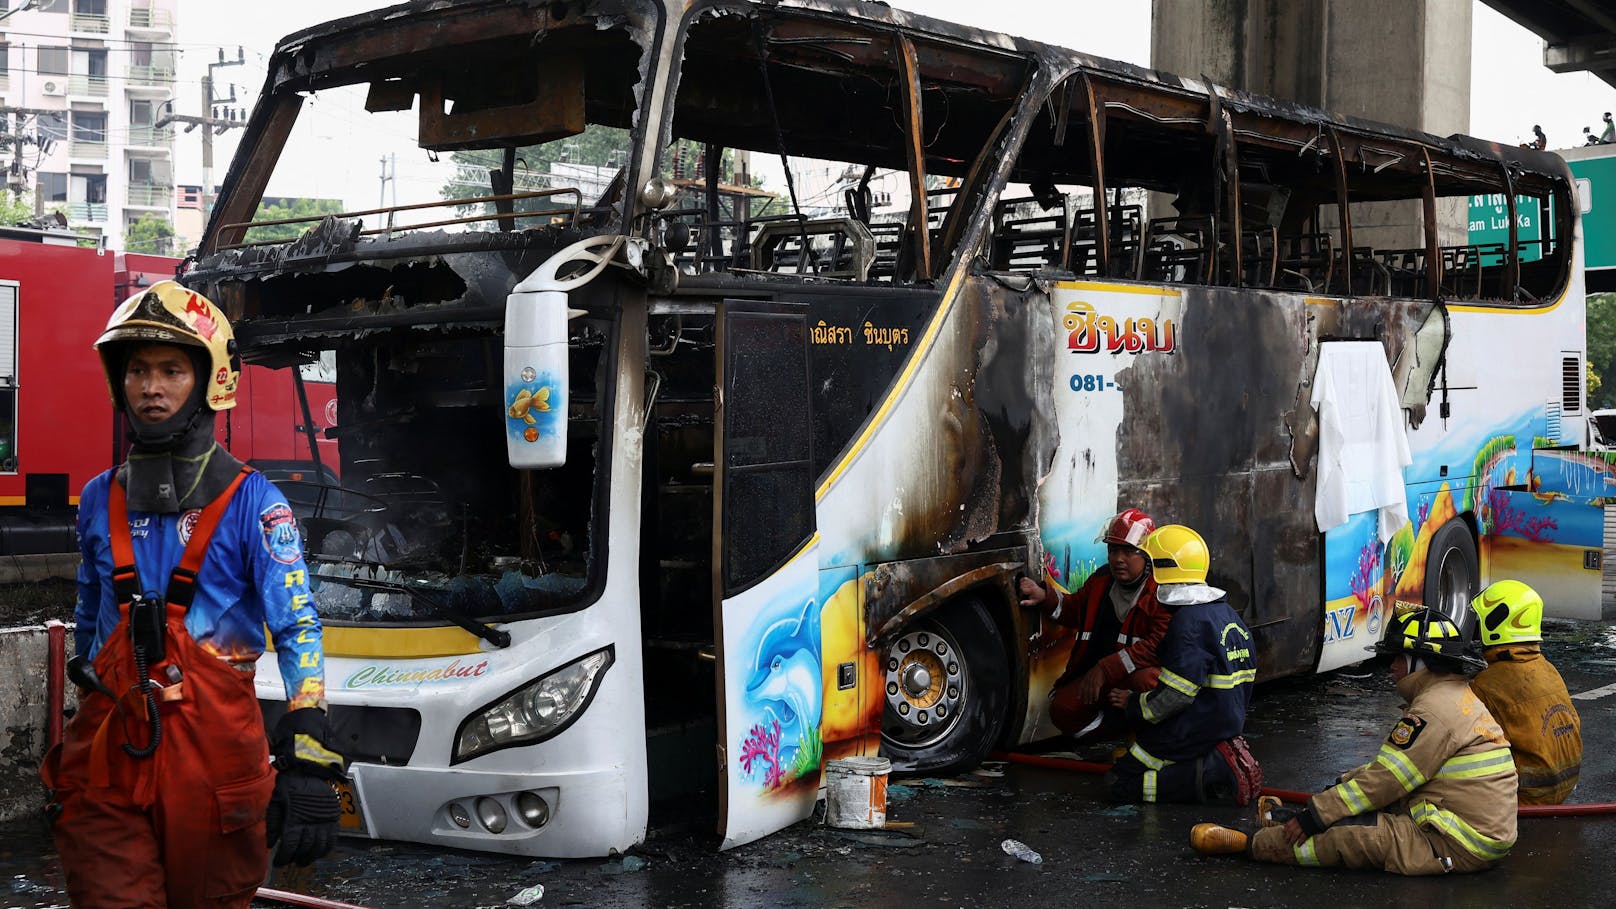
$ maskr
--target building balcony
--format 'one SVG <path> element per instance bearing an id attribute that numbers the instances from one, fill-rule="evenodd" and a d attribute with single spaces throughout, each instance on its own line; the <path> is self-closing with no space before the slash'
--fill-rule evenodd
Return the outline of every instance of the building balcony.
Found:
<path id="1" fill-rule="evenodd" d="M 106 223 L 108 214 L 108 205 L 104 203 L 74 202 L 67 205 L 67 213 L 70 223 Z"/>
<path id="2" fill-rule="evenodd" d="M 70 16 L 70 30 L 74 33 L 78 33 L 94 35 L 107 35 L 110 31 L 110 17 L 104 15 L 73 13 Z"/>
<path id="3" fill-rule="evenodd" d="M 174 194 L 174 186 L 151 183 L 139 183 L 131 182 L 127 188 L 127 207 L 152 208 L 167 210 L 173 202 Z"/>
<path id="4" fill-rule="evenodd" d="M 156 149 L 163 151 L 170 151 L 174 138 L 174 129 L 169 126 L 157 127 L 149 125 L 136 125 L 130 127 L 128 143 L 129 147 Z"/>
<path id="5" fill-rule="evenodd" d="M 129 12 L 128 29 L 132 31 L 151 32 L 166 34 L 171 34 L 173 29 L 173 16 L 171 11 L 165 9 L 133 8 Z"/>
<path id="6" fill-rule="evenodd" d="M 109 82 L 107 76 L 102 76 L 82 74 L 74 74 L 69 77 L 68 88 L 68 93 L 75 96 L 106 97 L 109 93 Z"/>
<path id="7" fill-rule="evenodd" d="M 68 153 L 70 158 L 83 159 L 105 159 L 108 155 L 108 146 L 104 139 L 100 140 L 89 140 L 74 138 L 69 141 Z"/>
<path id="8" fill-rule="evenodd" d="M 166 92 L 170 91 L 175 79 L 175 70 L 173 66 L 141 65 L 131 64 L 128 68 L 126 86 L 131 90 L 157 91 Z"/>

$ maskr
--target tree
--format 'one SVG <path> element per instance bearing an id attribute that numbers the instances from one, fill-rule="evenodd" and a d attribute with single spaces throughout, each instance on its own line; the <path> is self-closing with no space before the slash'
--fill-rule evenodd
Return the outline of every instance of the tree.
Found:
<path id="1" fill-rule="evenodd" d="M 254 216 L 253 221 L 279 220 L 301 218 L 315 219 L 296 223 L 253 226 L 246 235 L 246 242 L 277 242 L 295 239 L 317 224 L 325 215 L 341 213 L 345 207 L 342 200 L 329 199 L 296 198 L 289 200 L 289 204 L 261 204 Z"/>
<path id="2" fill-rule="evenodd" d="M 31 204 L 25 203 L 22 197 L 7 193 L 0 193 L 0 224 L 9 225 L 18 225 L 31 220 L 35 215 Z"/>
<path id="3" fill-rule="evenodd" d="M 1616 293 L 1600 293 L 1587 295 L 1586 324 L 1587 365 L 1598 381 L 1589 383 L 1587 406 L 1591 409 L 1602 409 L 1616 407 L 1616 348 Z"/>
<path id="4" fill-rule="evenodd" d="M 155 215 L 147 215 L 128 226 L 125 232 L 124 244 L 126 251 L 131 252 L 151 254 L 170 254 L 172 245 L 175 234 L 174 228 L 165 218 Z"/>
<path id="5" fill-rule="evenodd" d="M 574 186 L 584 181 L 572 177 L 552 178 L 556 163 L 599 170 L 602 187 L 618 168 L 626 167 L 631 151 L 631 132 L 622 128 L 590 123 L 581 134 L 537 145 L 517 148 L 513 193 L 556 187 Z M 453 152 L 452 159 L 457 167 L 454 181 L 442 187 L 441 196 L 447 200 L 495 195 L 489 173 L 503 166 L 503 149 L 479 149 Z M 688 179 L 703 179 L 703 144 L 681 138 L 663 153 L 660 169 L 664 175 Z M 544 211 L 567 207 L 571 197 L 565 202 L 549 198 L 517 200 L 515 211 Z M 720 181 L 728 183 L 735 179 L 733 150 L 723 149 L 720 167 Z M 584 193 L 582 204 L 588 207 L 599 200 L 590 197 L 590 186 L 578 186 Z M 494 208 L 486 202 L 479 209 L 492 213 Z M 478 206 L 460 206 L 463 215 Z M 759 188 L 763 182 L 754 176 L 752 185 Z"/>

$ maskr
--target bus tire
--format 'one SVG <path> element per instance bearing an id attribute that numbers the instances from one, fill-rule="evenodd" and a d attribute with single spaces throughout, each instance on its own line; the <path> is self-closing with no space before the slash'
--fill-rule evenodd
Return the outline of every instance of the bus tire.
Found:
<path id="1" fill-rule="evenodd" d="M 976 766 L 998 743 L 1007 716 L 1009 665 L 1002 634 L 983 601 L 966 595 L 909 625 L 888 644 L 883 655 L 883 753 L 891 760 L 894 770 L 909 772 L 939 772 Z"/>
<path id="2" fill-rule="evenodd" d="M 1467 639 L 1474 634 L 1475 618 L 1469 604 L 1479 591 L 1479 563 L 1475 541 L 1467 524 L 1458 517 L 1446 522 L 1433 536 L 1428 550 L 1424 586 L 1424 602 L 1427 607 L 1446 616 L 1455 623 Z"/>

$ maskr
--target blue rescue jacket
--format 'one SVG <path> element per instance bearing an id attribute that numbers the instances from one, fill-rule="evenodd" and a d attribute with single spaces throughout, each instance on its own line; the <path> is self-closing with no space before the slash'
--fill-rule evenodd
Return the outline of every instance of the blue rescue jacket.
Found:
<path id="1" fill-rule="evenodd" d="M 237 664 L 254 662 L 264 651 L 266 624 L 273 641 L 290 708 L 316 706 L 324 701 L 321 627 L 308 586 L 308 575 L 295 518 L 282 493 L 258 472 L 246 476 L 215 530 L 198 576 L 193 600 L 184 624 L 191 637 L 208 652 Z M 75 638 L 76 652 L 92 660 L 120 622 L 119 606 L 111 581 L 114 566 L 109 531 L 108 490 L 115 471 L 108 470 L 88 482 L 81 495 L 76 525 L 82 561 L 78 571 Z M 130 534 L 143 596 L 162 598 L 200 513 L 198 509 L 172 515 L 129 511 Z"/>
<path id="2" fill-rule="evenodd" d="M 1225 598 L 1208 602 L 1174 607 L 1171 622 L 1157 652 L 1162 667 L 1158 687 L 1129 702 L 1130 716 L 1144 720 L 1137 732 L 1137 745 L 1156 758 L 1168 762 L 1193 760 L 1210 752 L 1218 743 L 1241 735 L 1257 671 L 1250 632 Z"/>

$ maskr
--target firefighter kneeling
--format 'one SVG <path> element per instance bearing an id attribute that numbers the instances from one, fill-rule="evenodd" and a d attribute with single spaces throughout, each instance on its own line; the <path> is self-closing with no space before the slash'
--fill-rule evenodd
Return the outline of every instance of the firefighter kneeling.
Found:
<path id="1" fill-rule="evenodd" d="M 1195 825 L 1190 844 L 1201 854 L 1248 852 L 1256 860 L 1289 864 L 1382 869 L 1411 876 L 1487 870 L 1508 855 L 1516 840 L 1517 774 L 1503 731 L 1468 685 L 1467 677 L 1484 668 L 1484 662 L 1468 650 L 1459 629 L 1447 618 L 1423 608 L 1396 618 L 1386 638 L 1371 649 L 1395 654 L 1391 669 L 1399 693 L 1410 702 L 1372 761 L 1343 775 L 1337 785 L 1312 797 L 1305 806 L 1293 810 L 1269 804 L 1259 808 L 1266 826 L 1253 836 L 1215 824 Z"/>

